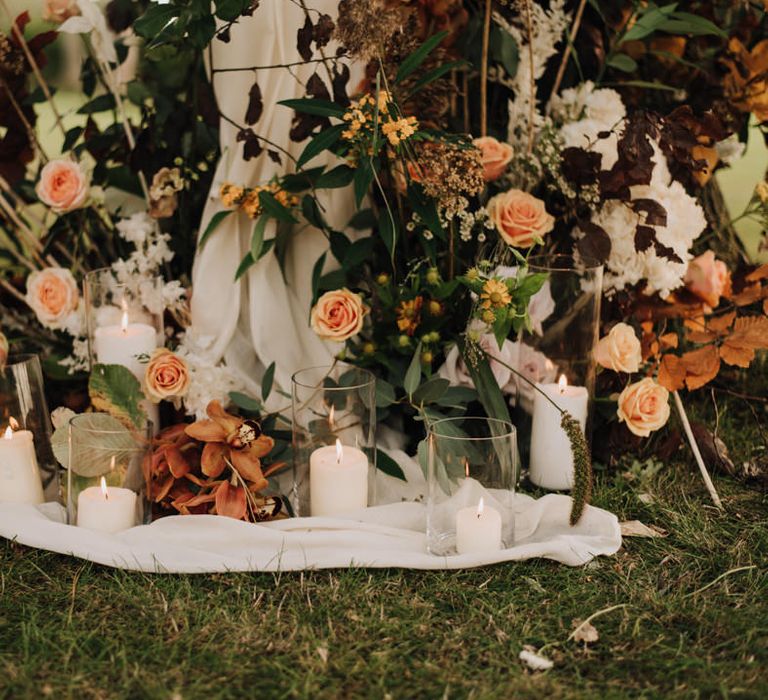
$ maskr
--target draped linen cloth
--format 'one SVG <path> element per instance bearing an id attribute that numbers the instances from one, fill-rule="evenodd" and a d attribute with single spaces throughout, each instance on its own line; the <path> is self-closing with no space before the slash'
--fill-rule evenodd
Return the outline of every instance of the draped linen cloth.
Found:
<path id="1" fill-rule="evenodd" d="M 620 528 L 616 515 L 589 505 L 576 527 L 569 526 L 571 497 L 551 493 L 537 500 L 522 494 L 515 495 L 515 540 L 513 546 L 499 551 L 438 557 L 427 552 L 425 491 L 427 487 L 418 464 L 401 452 L 390 452 L 397 461 L 408 478 L 407 483 L 382 474 L 378 505 L 343 518 L 299 517 L 257 525 L 213 515 L 172 516 L 113 535 L 104 534 L 64 524 L 64 511 L 60 505 L 51 503 L 40 506 L 0 503 L 0 536 L 33 547 L 66 554 L 115 568 L 162 573 L 201 573 L 235 571 L 289 571 L 353 567 L 422 569 L 426 570 L 459 569 L 544 557 L 571 566 L 583 565 L 598 555 L 613 555 L 621 546 Z"/>
<path id="2" fill-rule="evenodd" d="M 250 392 L 256 392 L 263 370 L 274 361 L 276 365 L 275 384 L 288 390 L 292 373 L 301 368 L 329 364 L 337 348 L 320 340 L 309 327 L 312 267 L 328 247 L 326 237 L 314 227 L 296 227 L 287 252 L 284 277 L 273 250 L 268 253 L 238 281 L 233 281 L 239 264 L 249 250 L 254 223 L 245 214 L 235 213 L 224 219 L 197 254 L 192 273 L 192 334 L 211 362 L 224 359 Z M 243 126 L 252 84 L 258 80 L 263 100 L 263 113 L 253 129 L 297 158 L 308 142 L 294 143 L 289 138 L 293 110 L 276 103 L 281 100 L 305 96 L 305 85 L 315 71 L 328 83 L 325 64 L 313 63 L 308 65 L 251 71 L 212 72 L 212 81 L 221 114 Z M 297 63 L 302 60 L 296 49 L 296 30 L 304 24 L 304 14 L 297 2 L 263 2 L 252 17 L 242 17 L 231 29 L 231 42 L 212 41 L 208 70 Z M 221 158 L 216 170 L 209 200 L 204 210 L 200 230 L 204 232 L 212 217 L 224 208 L 217 195 L 224 181 L 243 186 L 266 184 L 274 175 L 293 171 L 291 160 L 281 153 L 282 165 L 272 162 L 266 150 L 274 147 L 262 141 L 264 152 L 246 162 L 243 157 L 243 143 L 237 141 L 238 128 L 224 119 L 220 119 Z M 329 224 L 342 231 L 355 210 L 350 188 L 323 191 L 321 201 Z M 335 0 L 313 0 L 312 7 L 335 16 Z M 316 157 L 307 167 L 331 164 L 336 158 L 327 152 Z M 274 219 L 265 230 L 265 241 L 275 236 Z M 325 49 L 332 56 L 336 48 L 332 45 Z"/>

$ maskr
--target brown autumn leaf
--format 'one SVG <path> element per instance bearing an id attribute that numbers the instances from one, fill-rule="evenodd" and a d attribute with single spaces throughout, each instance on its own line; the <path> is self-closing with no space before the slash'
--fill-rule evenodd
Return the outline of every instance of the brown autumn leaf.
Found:
<path id="1" fill-rule="evenodd" d="M 768 118 L 768 39 L 764 39 L 754 46 L 749 52 L 739 39 L 735 37 L 731 37 L 728 44 L 728 56 L 721 61 L 729 71 L 722 80 L 726 95 L 736 108 L 744 112 L 753 112 L 760 123 Z"/>
<path id="2" fill-rule="evenodd" d="M 745 316 L 739 318 L 735 321 L 731 335 L 726 338 L 720 349 L 720 355 L 726 363 L 741 367 L 748 367 L 755 356 L 755 350 L 768 348 L 768 316 Z"/>
<path id="3" fill-rule="evenodd" d="M 746 287 L 732 298 L 732 301 L 738 306 L 745 306 L 760 300 L 763 296 L 763 289 L 760 283 L 758 282 Z"/>
<path id="4" fill-rule="evenodd" d="M 694 390 L 703 386 L 716 377 L 720 368 L 720 358 L 717 347 L 713 344 L 686 353 L 680 358 L 685 368 L 686 372 L 685 384 L 689 390 Z"/>
<path id="5" fill-rule="evenodd" d="M 712 176 L 714 170 L 718 163 L 719 159 L 716 149 L 714 147 L 698 144 L 692 148 L 691 153 L 692 158 L 697 161 L 704 161 L 704 168 L 696 170 L 692 173 L 695 180 L 700 186 L 704 186 Z"/>
<path id="6" fill-rule="evenodd" d="M 763 311 L 768 317 L 768 299 L 765 299 L 763 303 Z"/>
<path id="7" fill-rule="evenodd" d="M 746 276 L 746 280 L 752 282 L 767 278 L 768 278 L 768 263 L 765 263 L 750 273 Z"/>
<path id="8" fill-rule="evenodd" d="M 660 346 L 662 350 L 673 349 L 677 348 L 679 343 L 679 338 L 677 334 L 672 332 L 670 333 L 666 333 L 660 336 L 659 335 L 659 340 Z"/>
<path id="9" fill-rule="evenodd" d="M 638 520 L 620 522 L 620 529 L 622 537 L 657 538 L 662 538 L 667 536 L 668 532 L 662 528 L 653 525 L 649 526 Z"/>
<path id="10" fill-rule="evenodd" d="M 658 383 L 669 391 L 676 391 L 684 387 L 685 383 L 686 371 L 685 366 L 679 356 L 672 354 L 667 354 L 662 357 L 659 369 L 658 379 Z"/>
<path id="11" fill-rule="evenodd" d="M 714 316 L 710 318 L 706 328 L 717 333 L 725 333 L 731 326 L 736 318 L 736 314 L 735 310 L 720 316 Z"/>
<path id="12" fill-rule="evenodd" d="M 599 634 L 596 628 L 592 624 L 587 621 L 582 621 L 579 619 L 573 619 L 574 630 L 571 634 L 572 639 L 577 642 L 582 642 L 586 645 L 587 644 L 596 642 L 599 638 Z"/>

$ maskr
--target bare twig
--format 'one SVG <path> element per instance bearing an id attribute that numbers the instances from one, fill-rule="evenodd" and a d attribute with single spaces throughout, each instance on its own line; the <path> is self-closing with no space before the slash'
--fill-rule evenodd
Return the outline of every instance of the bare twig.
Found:
<path id="1" fill-rule="evenodd" d="M 574 41 L 579 30 L 586 3 L 586 0 L 580 0 L 574 19 L 569 36 L 556 76 L 546 109 L 546 115 L 550 114 L 552 98 L 557 95 L 566 69 Z"/>
<path id="2" fill-rule="evenodd" d="M 487 136 L 487 92 L 488 60 L 492 6 L 491 0 L 486 0 L 484 14 L 484 20 L 482 40 L 481 68 L 480 81 L 480 133 L 481 137 Z"/>
<path id="3" fill-rule="evenodd" d="M 38 138 L 34 128 L 25 115 L 21 106 L 16 99 L 10 87 L 4 79 L 0 76 L 0 84 L 4 89 L 12 106 L 17 114 L 28 134 L 30 141 L 34 143 L 44 162 L 49 160 L 47 154 Z"/>
<path id="4" fill-rule="evenodd" d="M 533 30 L 531 7 L 531 0 L 525 0 L 526 27 L 528 42 L 529 66 L 529 73 L 530 95 L 528 123 L 528 140 L 526 152 L 528 156 L 532 155 L 534 139 L 534 128 L 536 93 L 536 86 L 534 74 Z"/>
<path id="5" fill-rule="evenodd" d="M 220 73 L 256 71 L 262 70 L 279 69 L 284 69 L 306 65 L 314 63 L 324 63 L 328 60 L 324 55 L 320 58 L 299 61 L 280 64 L 256 65 L 243 67 L 211 68 L 211 74 Z M 349 58 L 347 54 L 343 54 L 334 58 L 339 59 Z"/>
<path id="6" fill-rule="evenodd" d="M 688 418 L 678 391 L 673 392 L 676 407 L 687 438 L 699 468 L 706 487 L 716 507 L 720 509 L 724 509 L 722 503 L 709 474 L 699 448 L 692 431 Z"/>

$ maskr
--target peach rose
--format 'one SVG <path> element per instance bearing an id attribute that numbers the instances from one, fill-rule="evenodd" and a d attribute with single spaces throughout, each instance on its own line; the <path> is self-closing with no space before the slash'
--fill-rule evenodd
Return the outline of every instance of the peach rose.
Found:
<path id="1" fill-rule="evenodd" d="M 641 437 L 648 437 L 651 432 L 659 429 L 665 425 L 670 415 L 669 396 L 669 391 L 651 378 L 647 377 L 629 385 L 619 395 L 617 413 L 619 420 L 624 422 L 632 433 Z"/>
<path id="2" fill-rule="evenodd" d="M 481 161 L 484 169 L 483 176 L 486 182 L 494 181 L 502 176 L 513 157 L 514 153 L 512 146 L 506 143 L 500 142 L 496 139 L 492 137 L 481 137 L 473 140 L 473 144 L 482 152 Z"/>
<path id="3" fill-rule="evenodd" d="M 44 0 L 42 11 L 42 20 L 50 22 L 60 24 L 70 17 L 81 14 L 80 13 L 76 0 Z"/>
<path id="4" fill-rule="evenodd" d="M 38 271 L 32 272 L 27 279 L 26 302 L 35 313 L 39 321 L 48 328 L 57 329 L 64 327 L 67 317 L 77 309 L 79 298 L 78 286 L 70 271 L 62 268 L 53 267 Z"/>
<path id="5" fill-rule="evenodd" d="M 338 290 L 326 292 L 321 296 L 311 312 L 311 327 L 321 339 L 332 341 L 344 341 L 359 333 L 362 328 L 364 317 L 368 310 L 359 294 L 354 293 L 345 288 Z"/>
<path id="6" fill-rule="evenodd" d="M 720 301 L 720 297 L 730 289 L 731 282 L 729 270 L 724 262 L 716 259 L 713 251 L 709 250 L 690 262 L 684 279 L 689 290 L 701 299 L 712 308 L 716 308 Z"/>
<path id="7" fill-rule="evenodd" d="M 159 348 L 153 352 L 146 367 L 145 376 L 145 393 L 152 403 L 158 403 L 163 400 L 171 398 L 180 398 L 186 394 L 190 384 L 189 367 L 185 360 L 166 348 Z"/>
<path id="8" fill-rule="evenodd" d="M 529 247 L 534 244 L 535 237 L 542 237 L 554 228 L 554 217 L 547 213 L 543 201 L 527 193 L 517 189 L 512 189 L 506 192 L 496 195 L 489 202 L 487 207 L 491 218 L 502 239 L 509 245 L 517 247 Z"/>
<path id="9" fill-rule="evenodd" d="M 619 323 L 612 327 L 609 333 L 598 342 L 595 351 L 595 360 L 603 367 L 617 372 L 636 373 L 642 360 L 641 344 L 632 327 L 625 323 Z"/>
<path id="10" fill-rule="evenodd" d="M 78 163 L 68 159 L 63 158 L 49 161 L 43 168 L 35 190 L 39 199 L 57 213 L 65 213 L 81 207 L 85 204 L 89 193 L 89 180 Z"/>

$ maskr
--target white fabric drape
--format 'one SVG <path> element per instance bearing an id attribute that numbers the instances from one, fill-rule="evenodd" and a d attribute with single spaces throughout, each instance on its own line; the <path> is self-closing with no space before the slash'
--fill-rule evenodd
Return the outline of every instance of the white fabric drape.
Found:
<path id="1" fill-rule="evenodd" d="M 289 389 L 291 373 L 301 368 L 329 363 L 335 349 L 319 340 L 309 327 L 312 266 L 327 248 L 327 242 L 321 231 L 308 227 L 296 229 L 287 254 L 284 277 L 272 251 L 254 265 L 238 283 L 233 280 L 238 266 L 249 247 L 253 224 L 243 213 L 228 216 L 198 253 L 193 270 L 192 329 L 199 343 L 203 343 L 212 362 L 224 358 L 252 392 L 256 390 L 261 373 L 273 360 L 276 364 L 276 385 Z M 288 139 L 293 111 L 276 103 L 280 100 L 305 96 L 305 84 L 316 70 L 328 82 L 325 66 L 321 63 L 283 69 L 214 73 L 213 84 L 221 112 L 239 124 L 243 124 L 251 86 L 256 76 L 263 96 L 264 112 L 253 129 L 297 157 L 308 142 L 297 144 Z M 252 18 L 245 17 L 232 27 L 230 43 L 213 40 L 210 59 L 217 69 L 294 63 L 302 60 L 296 49 L 296 31 L 304 22 L 303 12 L 296 2 L 263 2 Z M 242 158 L 243 144 L 236 141 L 238 128 L 221 119 L 220 136 L 222 156 L 214 177 L 211 196 L 203 215 L 200 231 L 204 231 L 212 216 L 223 208 L 217 197 L 222 182 L 253 186 L 268 182 L 275 175 L 292 170 L 292 165 L 283 154 L 283 166 L 273 162 L 265 152 L 248 162 Z M 322 199 L 329 224 L 342 230 L 354 211 L 352 193 L 346 188 L 327 191 Z M 335 16 L 335 0 L 313 1 L 312 6 Z M 334 157 L 326 152 L 312 161 L 311 166 L 333 163 Z M 267 240 L 275 235 L 274 221 L 266 231 Z M 326 48 L 331 56 L 336 47 Z"/>

